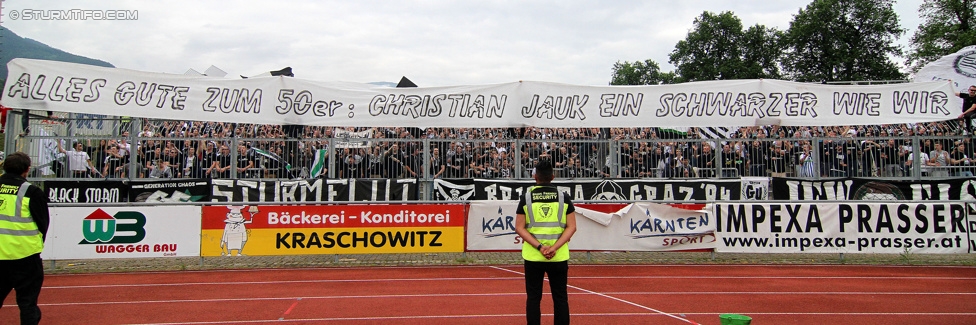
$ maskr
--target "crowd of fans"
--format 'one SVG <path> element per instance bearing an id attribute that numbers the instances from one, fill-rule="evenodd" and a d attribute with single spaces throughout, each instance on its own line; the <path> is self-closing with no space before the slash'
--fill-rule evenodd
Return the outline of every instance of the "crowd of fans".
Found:
<path id="1" fill-rule="evenodd" d="M 551 159 L 560 178 L 678 178 L 764 176 L 815 177 L 909 177 L 917 167 L 921 175 L 934 177 L 971 176 L 971 159 L 974 155 L 969 135 L 964 134 L 954 121 L 935 123 L 837 127 L 783 127 L 775 126 L 743 127 L 716 138 L 696 127 L 683 132 L 658 128 L 428 128 L 341 128 L 318 126 L 293 126 L 150 120 L 142 120 L 143 129 L 135 137 L 124 131 L 118 137 L 58 142 L 63 165 L 55 171 L 59 177 L 86 178 L 407 178 L 531 178 L 531 168 L 538 159 Z M 354 140 L 334 135 L 340 132 L 365 136 Z M 322 164 L 322 173 L 314 173 L 316 163 Z M 913 139 L 919 139 L 917 151 L 913 149 Z"/>

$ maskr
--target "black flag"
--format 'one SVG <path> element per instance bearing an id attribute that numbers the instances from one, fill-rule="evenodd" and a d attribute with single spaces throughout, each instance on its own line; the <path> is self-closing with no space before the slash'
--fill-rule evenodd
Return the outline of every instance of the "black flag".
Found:
<path id="1" fill-rule="evenodd" d="M 294 75 L 291 67 L 286 67 L 282 69 L 281 70 L 271 71 L 257 75 L 251 77 L 258 77 L 279 76 L 294 77 Z M 241 78 L 245 79 L 250 78 L 242 75 L 241 74 Z"/>
<path id="2" fill-rule="evenodd" d="M 397 85 L 396 88 L 414 88 L 418 87 L 417 85 L 404 76 L 403 76 Z"/>
<path id="3" fill-rule="evenodd" d="M 290 67 L 285 67 L 285 68 L 275 71 L 270 71 L 270 75 L 273 76 L 279 76 L 294 77 L 294 75 L 292 72 L 292 68 Z"/>

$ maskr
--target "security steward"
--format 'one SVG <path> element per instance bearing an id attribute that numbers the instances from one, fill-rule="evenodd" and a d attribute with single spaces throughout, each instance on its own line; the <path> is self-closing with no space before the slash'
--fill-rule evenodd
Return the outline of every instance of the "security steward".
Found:
<path id="1" fill-rule="evenodd" d="M 16 301 L 19 308 L 21 324 L 38 324 L 41 318 L 41 311 L 37 304 L 44 277 L 44 273 L 41 254 L 49 224 L 48 200 L 43 190 L 25 181 L 32 163 L 28 155 L 22 152 L 16 152 L 8 156 L 3 163 L 4 174 L 0 176 L 0 295 L 0 305 L 13 288 L 16 292 Z"/>
<path id="2" fill-rule="evenodd" d="M 515 228 L 523 242 L 522 253 L 524 260 L 524 272 L 527 297 L 526 302 L 526 313 L 527 325 L 540 324 L 541 313 L 540 306 L 543 293 L 543 285 L 544 275 L 548 275 L 550 288 L 554 306 L 554 324 L 570 324 L 570 316 L 567 291 L 568 261 L 570 257 L 568 243 L 576 230 L 575 209 L 568 194 L 559 192 L 551 183 L 554 177 L 552 163 L 548 160 L 540 160 L 535 167 L 534 177 L 537 185 L 528 188 L 518 204 Z"/>

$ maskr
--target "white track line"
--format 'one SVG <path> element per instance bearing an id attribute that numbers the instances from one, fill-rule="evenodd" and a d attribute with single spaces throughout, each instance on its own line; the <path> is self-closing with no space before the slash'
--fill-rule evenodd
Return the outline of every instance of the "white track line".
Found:
<path id="1" fill-rule="evenodd" d="M 685 291 L 679 292 L 665 292 L 660 291 L 656 292 L 609 292 L 606 294 L 633 295 L 666 295 L 670 296 L 677 295 L 951 295 L 976 295 L 976 292 L 802 292 L 786 291 L 782 292 L 772 291 L 741 291 L 725 292 L 721 291 L 701 292 L 689 292 Z"/>
<path id="2" fill-rule="evenodd" d="M 499 314 L 493 315 L 488 314 L 484 315 L 456 315 L 434 316 L 427 315 L 407 316 L 375 317 L 344 317 L 322 318 L 283 319 L 252 320 L 240 321 L 214 321 L 192 322 L 162 323 L 151 323 L 129 324 L 130 325 L 172 325 L 193 324 L 197 325 L 214 324 L 237 324 L 266 323 L 284 323 L 289 322 L 293 323 L 322 322 L 354 321 L 358 322 L 369 321 L 375 322 L 380 321 L 391 321 L 406 320 L 427 319 L 432 320 L 455 319 L 486 318 L 513 317 L 524 317 L 524 315 L 508 314 Z"/>
<path id="3" fill-rule="evenodd" d="M 87 276 L 92 274 L 107 275 L 150 274 L 178 274 L 201 273 L 231 273 L 264 272 L 271 270 L 278 272 L 298 272 L 328 270 L 383 270 L 398 269 L 465 268 L 482 268 L 484 265 L 453 265 L 449 266 L 333 266 L 302 268 L 267 268 L 233 269 L 189 270 L 154 271 L 110 272 L 88 273 L 70 273 L 45 275 L 45 277 L 68 277 Z M 976 268 L 971 266 L 937 265 L 864 265 L 804 264 L 798 265 L 792 264 L 669 264 L 572 264 L 574 268 L 636 267 L 645 268 L 661 268 L 672 269 L 677 267 L 700 268 L 714 268 L 718 267 L 727 268 L 733 267 L 738 268 L 751 268 L 755 267 L 776 268 L 809 268 L 814 267 L 837 268 L 896 268 L 941 269 Z M 516 267 L 520 265 L 499 265 L 503 267 L 507 266 Z"/>
<path id="4" fill-rule="evenodd" d="M 622 299 L 600 293 L 588 290 L 571 285 L 567 285 L 568 288 L 572 288 L 581 291 L 613 300 L 620 302 L 643 309 L 647 310 L 692 324 L 698 325 L 698 323 L 672 314 L 657 310 L 653 308 Z M 524 273 L 499 267 L 494 266 L 490 266 L 491 268 L 508 272 L 522 275 L 524 278 Z"/>
<path id="5" fill-rule="evenodd" d="M 484 318 L 488 318 L 495 319 L 503 317 L 518 318 L 524 318 L 525 314 L 481 314 L 477 315 L 454 315 L 432 316 L 428 315 L 408 316 L 370 317 L 346 317 L 324 318 L 287 319 L 281 320 L 258 320 L 236 321 L 219 321 L 197 322 L 161 323 L 129 324 L 130 325 L 166 325 L 189 324 L 195 324 L 199 325 L 206 324 L 230 324 L 294 322 L 354 321 L 362 322 L 363 321 L 390 321 L 407 320 L 426 319 L 430 320 Z M 622 313 L 618 314 L 608 313 L 606 314 L 573 314 L 577 316 L 595 316 L 599 317 L 614 316 L 660 316 L 659 314 L 645 313 Z"/>
<path id="6" fill-rule="evenodd" d="M 871 317 L 878 316 L 976 316 L 976 312 L 934 312 L 930 313 L 922 312 L 892 312 L 888 313 L 882 312 L 741 312 L 737 311 L 738 314 L 751 315 L 782 316 L 873 316 Z M 718 315 L 718 313 L 685 313 L 685 315 Z"/>
<path id="7" fill-rule="evenodd" d="M 218 285 L 242 285 L 275 284 L 322 283 L 338 283 L 347 282 L 354 283 L 384 281 L 394 282 L 413 281 L 474 281 L 523 280 L 519 277 L 466 277 L 464 278 L 389 278 L 367 279 L 322 279 L 279 281 L 245 281 L 211 282 L 156 283 L 116 284 L 96 285 L 76 285 L 44 286 L 43 289 L 107 288 L 120 287 L 148 287 Z M 615 277 L 607 276 L 574 276 L 569 279 L 581 280 L 598 279 L 663 279 L 667 280 L 676 279 L 791 279 L 846 280 L 850 279 L 855 280 L 869 279 L 876 280 L 951 280 L 976 281 L 976 277 L 950 277 L 898 276 L 839 276 L 835 277 L 829 276 L 704 276 L 619 276 Z M 493 266 L 489 268 L 502 268 Z"/>
<path id="8" fill-rule="evenodd" d="M 712 268 L 716 267 L 727 268 L 754 268 L 758 267 L 769 268 L 850 268 L 863 269 L 878 268 L 882 269 L 889 268 L 906 268 L 937 269 L 946 268 L 950 269 L 959 268 L 976 268 L 976 266 L 960 265 L 872 265 L 850 264 L 750 264 L 572 264 L 572 266 L 584 268 L 587 267 L 629 267 L 652 268 L 667 268 L 669 269 L 677 267 L 702 268 Z"/>
<path id="9" fill-rule="evenodd" d="M 452 319 L 456 320 L 478 318 L 522 318 L 525 314 L 482 314 L 480 315 L 456 315 L 434 316 L 425 315 L 411 316 L 367 317 L 351 317 L 288 319 L 280 320 L 276 319 L 237 321 L 180 322 L 176 323 L 145 323 L 128 325 L 167 325 L 190 324 L 198 325 L 223 324 L 281 323 L 326 322 L 352 321 L 357 322 L 370 321 L 374 322 L 423 319 L 427 319 L 432 321 Z M 782 316 L 799 316 L 803 315 L 810 316 L 879 316 L 976 316 L 976 313 L 743 313 L 751 315 Z M 585 317 L 639 316 L 663 316 L 656 313 L 576 313 L 572 316 Z M 717 313 L 686 313 L 686 315 L 713 316 L 718 315 Z"/>
<path id="10" fill-rule="evenodd" d="M 577 279 L 618 279 L 622 278 L 631 279 L 827 279 L 854 279 L 858 280 L 865 279 L 883 279 L 887 280 L 891 279 L 914 280 L 976 280 L 976 276 L 970 277 L 953 277 L 931 276 L 665 276 L 575 276 L 570 278 Z"/>
<path id="11" fill-rule="evenodd" d="M 105 301 L 61 303 L 42 303 L 41 306 L 72 306 L 95 305 L 121 305 L 144 304 L 177 303 L 237 302 L 258 301 L 276 301 L 300 299 L 304 300 L 347 299 L 425 298 L 464 297 L 488 297 L 521 296 L 525 294 L 524 292 L 505 292 L 501 293 L 439 294 L 398 294 L 376 295 L 346 295 L 324 296 L 276 297 L 249 297 L 227 298 L 192 299 L 146 300 Z M 638 295 L 642 296 L 661 295 L 673 296 L 692 295 L 873 295 L 938 296 L 969 296 L 976 295 L 976 293 L 899 292 L 716 292 L 603 292 L 607 295 Z M 569 295 L 590 295 L 591 293 L 581 290 L 585 293 L 569 293 Z"/>
<path id="12" fill-rule="evenodd" d="M 352 283 L 375 282 L 393 282 L 416 281 L 475 281 L 498 280 L 520 280 L 523 278 L 513 277 L 475 277 L 473 278 L 389 278 L 367 279 L 325 279 L 303 280 L 273 281 L 239 281 L 217 282 L 192 282 L 170 283 L 119 284 L 99 285 L 76 285 L 54 286 L 46 286 L 42 289 L 63 289 L 86 288 L 137 287 L 170 286 L 188 286 L 211 285 L 244 285 L 267 284 L 290 284 L 313 283 L 335 283 L 348 282 Z"/>
<path id="13" fill-rule="evenodd" d="M 483 265 L 452 265 L 450 266 L 339 266 L 317 267 L 273 268 L 223 269 L 193 270 L 173 270 L 145 271 L 135 270 L 126 272 L 126 271 L 88 273 L 66 273 L 45 275 L 45 277 L 72 277 L 94 275 L 120 275 L 143 274 L 167 274 L 178 275 L 194 273 L 238 273 L 274 271 L 279 273 L 286 272 L 300 272 L 330 270 L 374 270 L 421 269 L 442 268 L 446 269 L 461 268 L 483 268 Z"/>
<path id="14" fill-rule="evenodd" d="M 377 295 L 353 295 L 331 296 L 311 296 L 289 297 L 249 297 L 227 298 L 195 299 L 144 300 L 106 301 L 89 302 L 67 303 L 50 303 L 38 304 L 42 306 L 65 306 L 88 305 L 141 304 L 178 303 L 232 302 L 267 301 L 279 301 L 301 299 L 301 300 L 332 299 L 365 299 L 402 298 L 427 298 L 450 297 L 476 297 L 509 296 L 524 295 L 524 292 L 516 293 L 488 293 L 466 294 L 399 294 Z"/>

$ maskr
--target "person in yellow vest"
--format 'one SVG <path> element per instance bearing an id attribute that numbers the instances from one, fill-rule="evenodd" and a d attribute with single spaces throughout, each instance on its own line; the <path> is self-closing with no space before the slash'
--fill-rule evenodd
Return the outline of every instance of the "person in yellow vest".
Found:
<path id="1" fill-rule="evenodd" d="M 544 275 L 548 275 L 550 288 L 554 306 L 554 324 L 570 324 L 570 316 L 567 291 L 568 263 L 570 256 L 568 243 L 576 231 L 575 209 L 568 194 L 559 192 L 551 183 L 554 177 L 552 163 L 548 160 L 540 160 L 535 167 L 534 176 L 537 186 L 529 187 L 518 203 L 515 228 L 523 242 L 522 253 L 524 260 L 524 272 L 527 297 L 526 302 L 526 322 L 531 325 L 540 324 L 541 314 L 540 305 L 542 297 Z"/>
<path id="2" fill-rule="evenodd" d="M 4 174 L 0 176 L 0 306 L 12 289 L 16 291 L 16 301 L 19 308 L 21 324 L 38 324 L 41 318 L 41 311 L 37 304 L 44 277 L 43 264 L 40 255 L 43 249 L 49 222 L 48 200 L 43 190 L 26 181 L 26 177 L 30 169 L 31 158 L 23 152 L 16 152 L 6 157 L 3 166 Z M 1 319 L 0 323 L 9 323 Z"/>

